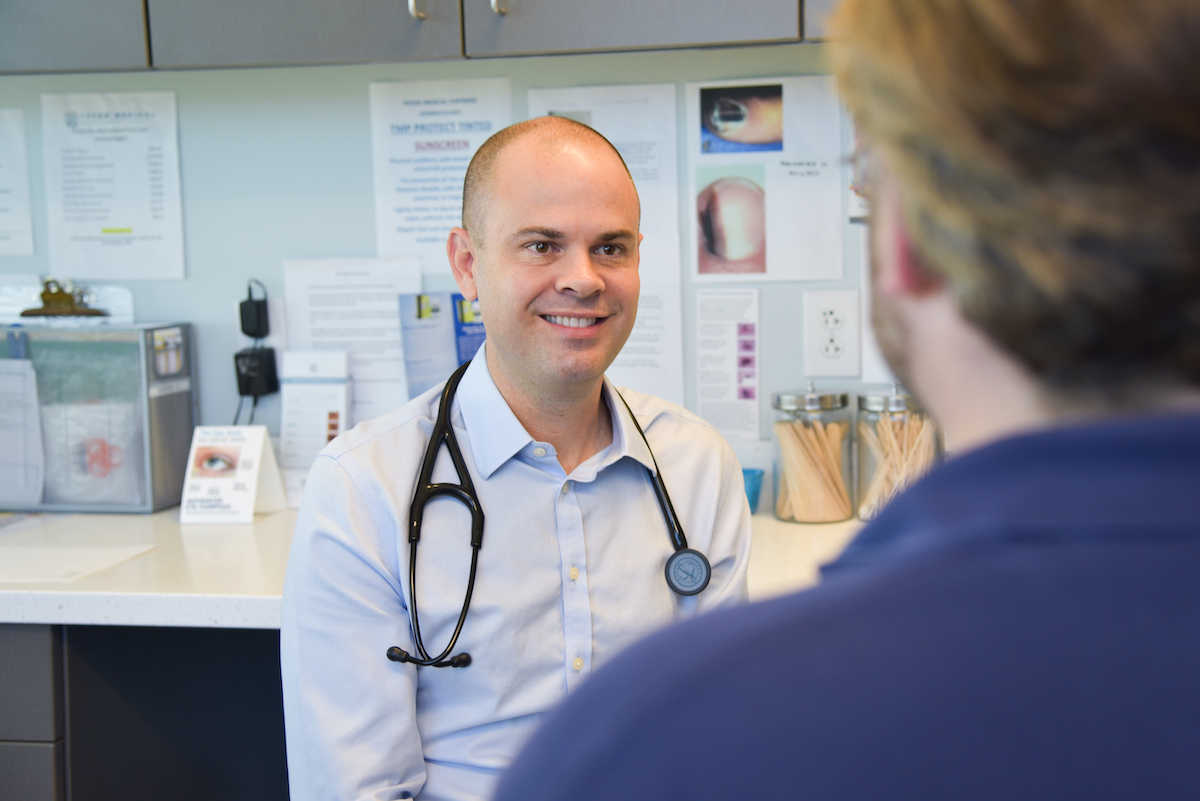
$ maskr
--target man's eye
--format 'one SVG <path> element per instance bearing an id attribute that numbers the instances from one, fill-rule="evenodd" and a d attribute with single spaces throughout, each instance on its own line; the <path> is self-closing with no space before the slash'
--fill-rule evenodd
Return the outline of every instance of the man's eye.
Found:
<path id="1" fill-rule="evenodd" d="M 529 246 L 538 254 L 545 254 L 550 252 L 551 247 L 549 243 L 545 242 L 537 242 Z"/>
<path id="2" fill-rule="evenodd" d="M 599 249 L 602 254 L 608 256 L 618 256 L 622 251 L 621 245 L 609 244 L 600 247 Z"/>

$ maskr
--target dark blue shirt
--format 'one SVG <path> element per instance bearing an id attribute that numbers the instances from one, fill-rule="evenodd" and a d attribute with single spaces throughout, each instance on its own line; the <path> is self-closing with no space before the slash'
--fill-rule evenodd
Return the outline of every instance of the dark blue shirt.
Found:
<path id="1" fill-rule="evenodd" d="M 644 640 L 590 679 L 539 730 L 498 787 L 498 801 L 739 798 L 760 799 L 1200 799 L 1200 417 L 1159 417 L 1066 428 L 1012 438 L 964 455 L 933 471 L 862 531 L 813 590 L 696 619 Z"/>

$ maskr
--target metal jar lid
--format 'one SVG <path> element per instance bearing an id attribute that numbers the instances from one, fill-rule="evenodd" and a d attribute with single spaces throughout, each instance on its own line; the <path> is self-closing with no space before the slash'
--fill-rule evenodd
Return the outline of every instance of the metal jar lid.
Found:
<path id="1" fill-rule="evenodd" d="M 860 411 L 883 413 L 922 412 L 921 406 L 913 396 L 904 394 L 886 394 L 884 395 L 863 395 L 858 397 L 858 407 Z"/>
<path id="2" fill-rule="evenodd" d="M 846 408 L 849 404 L 848 393 L 817 393 L 811 386 L 807 392 L 778 393 L 772 395 L 772 406 L 776 409 L 783 411 L 795 412 L 804 411 L 809 412 L 828 411 Z"/>

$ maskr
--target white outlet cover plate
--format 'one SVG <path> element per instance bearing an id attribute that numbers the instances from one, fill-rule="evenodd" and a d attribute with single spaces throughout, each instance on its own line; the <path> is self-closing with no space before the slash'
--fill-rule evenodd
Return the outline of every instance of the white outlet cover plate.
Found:
<path id="1" fill-rule="evenodd" d="M 855 377 L 861 374 L 860 290 L 836 290 L 832 291 L 804 291 L 804 372 L 807 377 Z"/>

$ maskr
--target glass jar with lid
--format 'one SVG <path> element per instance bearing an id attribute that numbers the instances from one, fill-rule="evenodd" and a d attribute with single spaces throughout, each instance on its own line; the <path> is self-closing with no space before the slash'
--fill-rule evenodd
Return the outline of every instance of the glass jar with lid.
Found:
<path id="1" fill-rule="evenodd" d="M 771 399 L 777 415 L 774 425 L 776 449 L 776 516 L 782 520 L 810 523 L 843 521 L 854 516 L 851 495 L 851 425 L 848 395 L 844 393 L 818 393 L 810 383 L 807 391 L 775 394 Z"/>
<path id="2" fill-rule="evenodd" d="M 857 481 L 858 517 L 865 521 L 874 518 L 895 496 L 930 470 L 941 456 L 940 437 L 932 420 L 919 406 L 914 398 L 893 388 L 892 394 L 863 395 L 858 398 Z"/>

